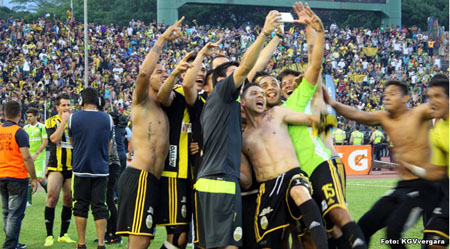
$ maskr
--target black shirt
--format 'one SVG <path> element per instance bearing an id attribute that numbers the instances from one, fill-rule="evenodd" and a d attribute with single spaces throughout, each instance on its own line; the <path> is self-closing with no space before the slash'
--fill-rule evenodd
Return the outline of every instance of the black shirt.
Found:
<path id="1" fill-rule="evenodd" d="M 240 90 L 235 88 L 233 73 L 228 77 L 217 83 L 207 100 L 200 118 L 203 133 L 204 153 L 202 164 L 198 174 L 198 178 L 205 176 L 220 174 L 228 174 L 239 178 L 240 174 L 241 146 L 242 146 L 241 119 L 240 104 L 237 100 Z"/>

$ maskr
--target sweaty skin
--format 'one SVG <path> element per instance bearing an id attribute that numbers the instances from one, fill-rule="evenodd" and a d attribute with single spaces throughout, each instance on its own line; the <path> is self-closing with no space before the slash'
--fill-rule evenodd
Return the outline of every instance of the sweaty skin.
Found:
<path id="1" fill-rule="evenodd" d="M 258 182 L 262 182 L 270 180 L 294 168 L 299 168 L 299 163 L 288 130 L 288 124 L 303 125 L 311 125 L 313 121 L 319 120 L 313 116 L 295 112 L 283 107 L 276 106 L 267 111 L 264 111 L 266 103 L 264 97 L 264 91 L 260 88 L 255 86 L 248 89 L 247 96 L 243 101 L 247 122 L 247 126 L 243 135 L 243 152 L 249 159 L 252 164 Z"/>
<path id="2" fill-rule="evenodd" d="M 328 95 L 324 92 L 324 100 L 333 107 L 335 108 L 338 113 L 349 119 L 355 120 L 363 124 L 374 126 L 381 125 L 390 138 L 394 146 L 395 161 L 404 161 L 408 163 L 423 167 L 429 162 L 430 156 L 430 152 L 428 138 L 428 133 L 430 126 L 430 119 L 432 118 L 431 109 L 427 103 L 413 109 L 408 109 L 406 104 L 409 99 L 408 96 L 402 96 L 400 87 L 395 85 L 390 85 L 385 88 L 383 101 L 386 111 L 366 112 L 360 111 L 356 109 L 331 100 Z M 406 181 L 419 178 L 408 172 L 398 171 L 401 178 Z"/>

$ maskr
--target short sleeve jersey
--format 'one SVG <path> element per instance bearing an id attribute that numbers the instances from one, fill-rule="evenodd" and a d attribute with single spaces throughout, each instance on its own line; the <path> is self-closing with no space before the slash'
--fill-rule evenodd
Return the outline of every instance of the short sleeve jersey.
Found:
<path id="1" fill-rule="evenodd" d="M 289 131 L 301 168 L 310 176 L 317 166 L 330 158 L 331 152 L 326 148 L 321 139 L 320 136 L 312 136 L 312 127 L 289 125 Z M 291 96 L 286 100 L 282 106 L 297 112 L 308 114 L 312 114 L 311 105 L 313 97 L 317 87 L 317 85 L 312 85 L 304 78 L 297 89 L 295 89 Z"/>
<path id="2" fill-rule="evenodd" d="M 233 77 L 233 73 L 216 84 L 213 90 L 207 100 L 200 118 L 203 133 L 204 155 L 200 169 L 197 177 L 200 178 L 206 176 L 221 174 L 227 174 L 239 178 L 240 174 L 240 161 L 242 141 L 241 126 L 241 119 L 240 104 L 237 100 L 241 88 L 236 89 Z"/>
<path id="3" fill-rule="evenodd" d="M 29 137 L 30 150 L 30 154 L 35 154 L 39 149 L 44 139 L 48 139 L 47 133 L 44 125 L 43 124 L 38 122 L 35 126 L 29 124 L 25 126 L 23 128 L 27 133 Z M 35 161 L 41 161 L 45 160 L 45 148 L 38 156 Z"/>
<path id="4" fill-rule="evenodd" d="M 449 158 L 449 120 L 439 120 L 436 124 L 434 128 L 430 132 L 430 136 L 432 149 L 431 158 L 431 163 L 435 165 L 442 166 L 448 166 Z"/>
<path id="5" fill-rule="evenodd" d="M 71 145 L 67 127 L 67 123 L 66 122 L 62 137 L 59 143 L 57 144 L 54 143 L 49 139 L 48 143 L 50 148 L 50 155 L 48 163 L 48 169 L 54 171 L 68 171 L 72 170 L 72 145 Z M 47 136 L 50 137 L 56 131 L 58 127 L 61 123 L 61 118 L 57 115 L 56 115 L 46 120 L 45 127 L 47 132 Z"/>

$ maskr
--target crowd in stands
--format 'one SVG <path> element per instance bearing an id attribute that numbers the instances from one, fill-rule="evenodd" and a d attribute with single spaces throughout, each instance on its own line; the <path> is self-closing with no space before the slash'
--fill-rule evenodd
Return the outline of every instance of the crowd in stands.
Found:
<path id="1" fill-rule="evenodd" d="M 323 66 L 324 74 L 331 74 L 336 84 L 336 98 L 341 102 L 368 111 L 382 109 L 383 82 L 392 79 L 405 81 L 410 87 L 411 107 L 426 102 L 426 85 L 431 76 L 439 72 L 448 73 L 448 32 L 444 33 L 439 41 L 428 40 L 428 33 L 414 27 L 408 29 L 383 26 L 376 29 L 340 27 L 334 24 L 326 28 L 324 62 Z M 84 85 L 84 55 L 83 24 L 75 21 L 64 21 L 47 18 L 41 18 L 31 23 L 11 17 L 0 22 L 0 100 L 16 99 L 22 101 L 24 114 L 29 106 L 47 110 L 46 118 L 55 113 L 54 102 L 58 93 L 65 92 L 72 96 L 76 107 L 76 100 Z M 164 29 L 164 24 L 149 23 L 148 25 L 140 21 L 131 20 L 128 26 L 89 24 L 89 85 L 98 88 L 108 102 L 106 108 L 115 107 L 125 115 L 129 113 L 134 84 L 141 64 L 150 48 Z M 221 38 L 220 53 L 236 61 L 250 45 L 260 31 L 259 26 L 234 28 L 185 25 L 182 30 L 182 38 L 169 43 L 161 56 L 162 62 L 170 72 L 187 51 L 199 49 L 210 41 L 214 42 Z M 305 31 L 300 27 L 287 25 L 284 29 L 284 38 L 265 70 L 275 75 L 285 68 L 303 71 L 307 61 L 307 48 Z M 350 133 L 354 122 L 347 122 L 344 128 Z M 0 120 L 5 116 L 0 108 Z"/>

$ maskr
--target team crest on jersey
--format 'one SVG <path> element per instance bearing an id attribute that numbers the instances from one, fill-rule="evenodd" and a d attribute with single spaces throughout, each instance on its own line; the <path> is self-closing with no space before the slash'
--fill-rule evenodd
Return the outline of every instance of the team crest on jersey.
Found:
<path id="1" fill-rule="evenodd" d="M 186 205 L 183 204 L 181 209 L 181 213 L 183 218 L 186 218 L 187 214 L 187 210 Z"/>
<path id="2" fill-rule="evenodd" d="M 260 221 L 261 228 L 265 230 L 267 229 L 268 225 L 268 220 L 266 216 L 263 216 Z"/>
<path id="3" fill-rule="evenodd" d="M 146 218 L 146 225 L 148 229 L 151 229 L 153 224 L 153 218 L 151 214 L 148 214 Z"/>
<path id="4" fill-rule="evenodd" d="M 238 227 L 235 228 L 234 232 L 233 237 L 235 241 L 240 241 L 242 238 L 243 233 L 242 228 L 238 226 Z"/>

